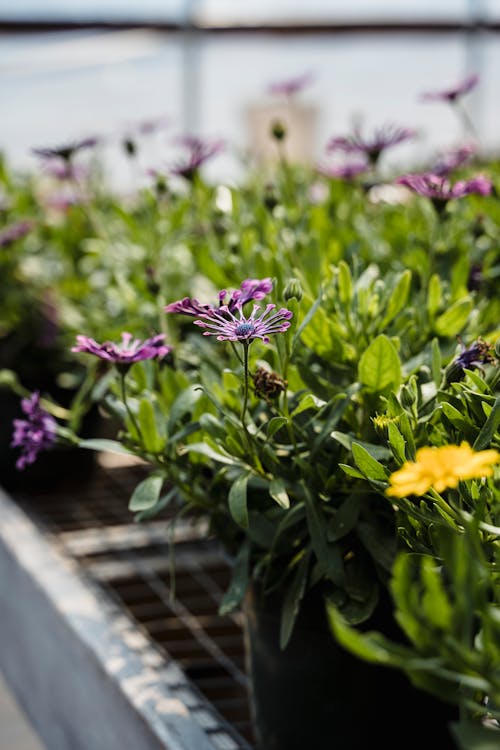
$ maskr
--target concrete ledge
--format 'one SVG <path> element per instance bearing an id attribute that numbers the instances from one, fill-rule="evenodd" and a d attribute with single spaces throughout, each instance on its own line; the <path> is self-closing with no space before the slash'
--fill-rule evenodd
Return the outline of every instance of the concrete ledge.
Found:
<path id="1" fill-rule="evenodd" d="M 147 639 L 83 575 L 75 562 L 65 556 L 52 540 L 46 537 L 4 492 L 0 489 L 0 667 L 10 688 L 24 709 L 36 731 L 49 750 L 161 750 L 214 750 L 235 747 L 228 737 L 207 734 L 202 727 L 204 714 L 205 726 L 212 730 L 209 711 L 203 711 L 198 698 L 185 686 L 182 693 L 191 700 L 180 700 L 179 686 L 185 685 L 185 677 L 174 662 L 166 663 L 148 647 Z"/>

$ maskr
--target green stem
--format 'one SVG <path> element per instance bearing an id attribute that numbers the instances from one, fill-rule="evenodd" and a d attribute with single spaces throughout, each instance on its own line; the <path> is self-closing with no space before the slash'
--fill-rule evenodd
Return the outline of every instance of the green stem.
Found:
<path id="1" fill-rule="evenodd" d="M 246 413 L 248 404 L 249 384 L 248 361 L 248 354 L 249 344 L 247 341 L 243 341 L 243 359 L 244 381 L 244 389 L 242 410 L 241 415 L 241 420 L 246 433 L 247 431 L 245 420 Z"/>
<path id="2" fill-rule="evenodd" d="M 137 437 L 141 444 L 143 443 L 142 435 L 139 426 L 135 417 L 131 410 L 127 400 L 126 391 L 126 386 L 125 381 L 126 375 L 124 372 L 120 372 L 120 379 L 122 400 L 129 418 L 137 435 Z"/>

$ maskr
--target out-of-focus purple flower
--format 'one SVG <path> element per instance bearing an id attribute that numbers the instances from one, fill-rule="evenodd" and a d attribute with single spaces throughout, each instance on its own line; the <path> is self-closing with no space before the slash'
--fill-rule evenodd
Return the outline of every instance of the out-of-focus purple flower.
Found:
<path id="1" fill-rule="evenodd" d="M 233 313 L 238 305 L 241 307 L 249 301 L 262 299 L 273 290 L 273 284 L 271 278 L 259 279 L 247 279 L 242 282 L 239 289 L 233 291 L 227 304 L 228 309 Z M 218 306 L 200 303 L 198 299 L 186 297 L 182 299 L 169 304 L 164 309 L 166 312 L 182 314 L 193 317 L 203 315 L 222 308 L 228 295 L 228 290 L 221 290 L 218 294 Z"/>
<path id="2" fill-rule="evenodd" d="M 0 231 L 0 248 L 7 247 L 26 236 L 34 227 L 34 222 L 27 220 L 23 220 L 6 227 Z"/>
<path id="3" fill-rule="evenodd" d="M 460 341 L 462 350 L 450 363 L 446 369 L 445 376 L 447 383 L 458 382 L 464 379 L 466 370 L 481 368 L 483 364 L 494 363 L 495 359 L 492 352 L 492 346 L 487 342 L 480 338 L 467 347 Z"/>
<path id="4" fill-rule="evenodd" d="M 304 89 L 314 81 L 314 76 L 311 72 L 307 72 L 299 76 L 285 80 L 271 83 L 268 87 L 268 92 L 273 95 L 279 95 L 292 96 L 298 93 Z"/>
<path id="5" fill-rule="evenodd" d="M 50 449 L 56 440 L 56 432 L 57 424 L 53 417 L 40 406 L 40 396 L 38 392 L 33 392 L 30 397 L 21 400 L 21 407 L 27 419 L 14 419 L 13 424 L 14 429 L 11 446 L 21 448 L 22 453 L 16 462 L 17 469 L 22 470 L 28 465 L 34 463 L 40 451 Z"/>
<path id="6" fill-rule="evenodd" d="M 77 345 L 70 350 L 74 352 L 82 352 L 92 354 L 102 359 L 113 363 L 119 366 L 127 367 L 137 362 L 155 358 L 164 358 L 173 348 L 164 344 L 164 334 L 159 334 L 144 341 L 135 338 L 129 332 L 122 332 L 122 342 L 118 344 L 109 341 L 99 344 L 93 339 L 80 334 L 76 337 Z"/>
<path id="7" fill-rule="evenodd" d="M 208 312 L 211 310 L 217 309 L 213 305 L 200 303 L 196 298 L 187 297 L 169 304 L 164 309 L 165 312 L 176 313 L 194 317 Z"/>
<path id="8" fill-rule="evenodd" d="M 78 165 L 69 161 L 58 158 L 53 158 L 45 160 L 43 166 L 45 172 L 58 180 L 63 181 L 79 180 L 84 178 L 87 176 L 88 170 L 82 165 Z"/>
<path id="9" fill-rule="evenodd" d="M 233 313 L 237 306 L 243 307 L 243 305 L 252 300 L 261 300 L 273 290 L 273 284 L 271 278 L 266 278 L 261 280 L 253 279 L 247 279 L 242 282 L 239 290 L 233 291 L 227 304 L 229 310 Z M 221 306 L 224 304 L 227 294 L 227 290 L 222 290 L 219 294 L 219 302 Z"/>
<path id="10" fill-rule="evenodd" d="M 53 193 L 44 198 L 45 205 L 50 209 L 57 211 L 65 212 L 72 207 L 83 203 L 83 197 L 74 191 L 66 190 Z"/>
<path id="11" fill-rule="evenodd" d="M 169 119 L 165 116 L 157 116 L 159 117 L 150 118 L 142 121 L 137 125 L 138 132 L 144 135 L 148 135 L 167 127 L 169 124 Z"/>
<path id="12" fill-rule="evenodd" d="M 188 152 L 184 160 L 179 160 L 170 170 L 172 174 L 184 177 L 187 181 L 192 181 L 201 166 L 209 159 L 222 151 L 225 145 L 222 140 L 204 140 L 194 136 L 186 135 L 178 139 L 177 143 L 186 148 Z"/>
<path id="13" fill-rule="evenodd" d="M 475 193 L 482 195 L 488 195 L 492 190 L 493 186 L 491 180 L 481 174 L 468 180 L 461 180 L 453 184 L 445 177 L 430 173 L 423 173 L 421 174 L 412 174 L 404 175 L 396 179 L 396 183 L 403 185 L 420 195 L 431 199 L 435 202 L 439 202 L 444 203 L 451 199 L 464 197 L 470 194 Z"/>
<path id="14" fill-rule="evenodd" d="M 96 146 L 98 142 L 98 137 L 90 137 L 88 138 L 54 147 L 42 148 L 33 148 L 32 151 L 35 155 L 45 159 L 59 158 L 65 161 L 70 161 L 75 154 L 83 150 Z"/>
<path id="15" fill-rule="evenodd" d="M 328 178 L 347 181 L 351 181 L 360 175 L 367 172 L 369 167 L 366 161 L 361 162 L 356 162 L 332 164 L 322 164 L 318 165 L 317 169 L 319 173 Z"/>
<path id="16" fill-rule="evenodd" d="M 360 129 L 356 128 L 351 136 L 332 138 L 327 145 L 327 152 L 341 151 L 350 154 L 361 154 L 365 156 L 372 165 L 376 164 L 382 152 L 404 141 L 414 138 L 417 134 L 415 130 L 409 128 L 392 125 L 387 125 L 380 128 L 376 129 L 371 137 L 364 137 L 361 133 Z"/>
<path id="17" fill-rule="evenodd" d="M 443 90 L 427 92 L 423 93 L 419 98 L 423 101 L 437 101 L 454 102 L 474 88 L 479 83 L 479 75 L 473 74 L 464 79 L 455 86 Z"/>
<path id="18" fill-rule="evenodd" d="M 238 317 L 231 312 L 228 306 L 223 306 L 217 310 L 212 310 L 204 315 L 202 320 L 195 320 L 194 324 L 204 329 L 203 336 L 215 335 L 218 340 L 240 341 L 247 344 L 259 337 L 265 343 L 269 343 L 269 335 L 286 331 L 289 327 L 293 313 L 285 308 L 276 309 L 276 305 L 271 303 L 266 306 L 264 311 L 260 315 L 256 315 L 261 309 L 259 305 L 254 305 L 252 313 L 247 318 L 243 315 L 241 304 L 237 304 L 234 309 Z"/>
<path id="19" fill-rule="evenodd" d="M 436 161 L 431 171 L 434 174 L 441 176 L 447 176 L 453 171 L 469 162 L 476 152 L 477 150 L 475 144 L 466 144 L 445 154 L 442 154 Z"/>

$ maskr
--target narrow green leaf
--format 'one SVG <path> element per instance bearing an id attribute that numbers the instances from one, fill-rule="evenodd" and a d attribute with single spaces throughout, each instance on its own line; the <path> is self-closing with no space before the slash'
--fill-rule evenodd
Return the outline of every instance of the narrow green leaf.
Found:
<path id="1" fill-rule="evenodd" d="M 284 597 L 281 615 L 280 634 L 280 648 L 284 649 L 288 643 L 300 608 L 300 604 L 306 589 L 310 556 L 308 552 L 302 558 L 299 563 L 293 579 Z"/>
<path id="2" fill-rule="evenodd" d="M 344 464 L 338 464 L 338 466 L 345 474 L 354 478 L 366 479 L 365 475 L 358 470 L 348 465 Z"/>
<path id="3" fill-rule="evenodd" d="M 348 265 L 345 261 L 341 260 L 338 265 L 338 289 L 339 297 L 344 307 L 348 306 L 350 303 L 352 298 L 353 286 L 351 273 Z"/>
<path id="4" fill-rule="evenodd" d="M 130 511 L 142 511 L 154 507 L 159 500 L 164 480 L 164 476 L 160 474 L 152 474 L 137 485 L 132 494 L 129 504 Z"/>
<path id="5" fill-rule="evenodd" d="M 453 303 L 449 308 L 436 319 L 434 329 L 439 336 L 450 338 L 460 333 L 466 324 L 473 306 L 473 301 L 469 296 Z"/>
<path id="6" fill-rule="evenodd" d="M 486 421 L 482 427 L 473 445 L 474 450 L 479 451 L 487 448 L 490 444 L 500 424 L 500 395 L 496 400 L 490 413 Z"/>
<path id="7" fill-rule="evenodd" d="M 434 338 L 431 343 L 431 369 L 433 380 L 436 386 L 439 387 L 441 383 L 442 375 L 441 376 L 442 359 L 438 339 Z"/>
<path id="8" fill-rule="evenodd" d="M 399 463 L 404 463 L 406 460 L 406 456 L 405 451 L 406 443 L 401 433 L 394 423 L 390 422 L 388 425 L 388 432 L 389 442 L 395 457 Z"/>
<path id="9" fill-rule="evenodd" d="M 287 509 L 290 507 L 290 500 L 283 481 L 279 478 L 275 478 L 270 482 L 269 489 L 269 494 L 282 508 Z"/>
<path id="10" fill-rule="evenodd" d="M 248 587 L 249 579 L 249 568 L 250 546 L 247 540 L 240 548 L 236 558 L 232 567 L 232 576 L 230 584 L 223 597 L 219 607 L 219 614 L 223 616 L 227 615 L 236 609 L 241 603 Z"/>
<path id="11" fill-rule="evenodd" d="M 326 532 L 327 528 L 323 514 L 319 506 L 319 501 L 314 499 L 307 488 L 305 490 L 307 522 L 313 549 L 315 554 L 327 577 L 338 585 L 343 586 L 345 583 L 345 576 L 342 557 L 338 545 L 328 543 Z"/>
<path id="12" fill-rule="evenodd" d="M 352 451 L 354 460 L 358 468 L 366 478 L 378 481 L 386 481 L 389 475 L 388 470 L 374 458 L 370 455 L 366 449 L 358 443 L 352 442 Z"/>
<path id="13" fill-rule="evenodd" d="M 288 418 L 280 416 L 276 416 L 269 421 L 267 425 L 267 437 L 270 438 L 285 425 L 288 423 Z"/>
<path id="14" fill-rule="evenodd" d="M 427 294 L 427 312 L 431 322 L 434 319 L 441 305 L 442 292 L 441 287 L 441 280 L 439 274 L 434 274 L 430 277 Z"/>
<path id="15" fill-rule="evenodd" d="M 188 444 L 179 449 L 179 454 L 184 454 L 189 452 L 198 453 L 206 457 L 223 464 L 234 465 L 241 465 L 241 461 L 236 460 L 233 456 L 221 452 L 213 448 L 206 443 L 191 443 L 193 444 Z"/>
<path id="16" fill-rule="evenodd" d="M 139 427 L 141 432 L 141 436 L 146 450 L 155 453 L 161 451 L 164 445 L 165 440 L 159 432 L 156 422 L 155 414 L 153 404 L 148 398 L 142 398 L 139 404 L 138 417 Z"/>
<path id="17" fill-rule="evenodd" d="M 358 377 L 360 382 L 370 390 L 379 393 L 389 390 L 394 390 L 398 388 L 402 379 L 400 357 L 394 345 L 384 333 L 375 338 L 361 356 L 358 368 Z"/>
<path id="18" fill-rule="evenodd" d="M 78 447 L 91 450 L 108 452 L 125 455 L 135 455 L 134 453 L 126 448 L 120 443 L 116 441 L 108 439 L 85 439 L 78 442 Z"/>
<path id="19" fill-rule="evenodd" d="M 317 410 L 325 406 L 327 402 L 322 400 L 315 396 L 311 393 L 308 393 L 301 399 L 298 405 L 294 410 L 291 415 L 291 417 L 297 416 L 297 415 L 310 408 L 313 408 Z"/>
<path id="20" fill-rule="evenodd" d="M 407 302 L 409 294 L 412 274 L 410 270 L 406 269 L 399 277 L 392 291 L 386 306 L 385 314 L 379 327 L 379 330 L 383 330 L 398 314 L 405 306 Z"/>
<path id="21" fill-rule="evenodd" d="M 229 492 L 228 497 L 229 509 L 232 517 L 237 524 L 243 528 L 248 528 L 247 486 L 249 477 L 249 473 L 242 473 L 231 486 Z"/>

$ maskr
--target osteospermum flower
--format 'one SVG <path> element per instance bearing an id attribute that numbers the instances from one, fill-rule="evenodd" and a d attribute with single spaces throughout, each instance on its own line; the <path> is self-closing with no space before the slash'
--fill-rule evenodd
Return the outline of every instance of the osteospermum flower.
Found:
<path id="1" fill-rule="evenodd" d="M 203 316 L 203 320 L 197 320 L 193 323 L 204 329 L 203 335 L 214 335 L 219 340 L 240 341 L 247 344 L 259 337 L 265 343 L 269 343 L 269 335 L 286 331 L 289 327 L 293 313 L 285 308 L 276 309 L 276 305 L 269 303 L 261 314 L 257 314 L 261 309 L 259 305 L 254 305 L 253 310 L 249 317 L 245 317 L 241 309 L 241 305 L 239 302 L 236 306 L 237 317 L 226 305 L 222 306 L 217 310 L 212 310 Z"/>
<path id="2" fill-rule="evenodd" d="M 495 359 L 492 353 L 492 346 L 487 342 L 480 338 L 467 347 L 461 342 L 461 351 L 450 363 L 446 369 L 446 383 L 456 382 L 462 380 L 465 376 L 465 370 L 480 368 L 485 364 L 493 363 Z"/>
<path id="3" fill-rule="evenodd" d="M 239 289 L 233 291 L 227 304 L 230 311 L 236 310 L 237 303 L 241 306 L 250 301 L 255 300 L 259 300 L 272 291 L 273 285 L 270 278 L 260 279 L 247 279 L 242 282 Z M 163 309 L 167 312 L 182 314 L 194 317 L 209 313 L 222 307 L 228 294 L 228 290 L 221 290 L 218 294 L 219 305 L 215 306 L 211 304 L 201 303 L 198 299 L 186 297 L 182 299 L 169 304 Z"/>
<path id="4" fill-rule="evenodd" d="M 410 174 L 404 175 L 396 179 L 396 183 L 403 185 L 420 195 L 432 199 L 435 204 L 441 203 L 443 204 L 451 199 L 464 197 L 473 193 L 479 194 L 484 196 L 491 193 L 493 186 L 492 182 L 486 177 L 482 175 L 478 175 L 468 180 L 462 180 L 452 184 L 446 177 L 430 173 L 423 173 L 421 174 Z"/>
<path id="5" fill-rule="evenodd" d="M 26 236 L 34 227 L 34 223 L 29 220 L 23 220 L 10 225 L 0 231 L 0 248 L 7 247 Z"/>
<path id="6" fill-rule="evenodd" d="M 33 148 L 31 152 L 40 157 L 46 159 L 60 158 L 64 161 L 70 161 L 75 154 L 85 149 L 92 148 L 98 143 L 98 139 L 95 137 L 90 137 L 80 140 L 54 147 Z"/>
<path id="7" fill-rule="evenodd" d="M 192 180 L 199 169 L 206 161 L 224 149 L 224 143 L 220 140 L 215 141 L 203 140 L 194 136 L 187 135 L 178 139 L 178 143 L 186 148 L 188 153 L 184 160 L 180 160 L 170 169 L 171 173 L 176 175 L 181 176 L 190 181 Z"/>
<path id="8" fill-rule="evenodd" d="M 360 175 L 365 173 L 369 167 L 366 161 L 360 161 L 358 162 L 351 162 L 339 164 L 320 164 L 317 168 L 320 173 L 327 178 L 347 181 L 351 181 Z"/>
<path id="9" fill-rule="evenodd" d="M 474 88 L 479 83 L 479 77 L 476 73 L 469 76 L 454 86 L 443 90 L 428 92 L 423 93 L 419 98 L 423 101 L 437 101 L 454 102 Z"/>
<path id="10" fill-rule="evenodd" d="M 407 462 L 389 477 L 390 487 L 385 491 L 388 496 L 403 498 L 412 495 L 422 495 L 432 488 L 438 492 L 457 486 L 459 481 L 468 479 L 488 477 L 493 474 L 493 466 L 500 461 L 500 453 L 493 449 L 475 452 L 468 443 L 464 441 L 459 445 L 447 445 L 440 447 L 424 447 L 418 450 L 415 462 Z"/>
<path id="11" fill-rule="evenodd" d="M 40 406 L 40 396 L 38 392 L 34 392 L 30 397 L 22 400 L 21 405 L 22 410 L 26 416 L 26 419 L 14 419 L 13 424 L 14 429 L 11 446 L 21 448 L 22 453 L 16 462 L 16 466 L 20 471 L 28 465 L 34 463 L 40 451 L 49 449 L 56 442 L 56 428 L 57 424 L 53 417 Z"/>
<path id="12" fill-rule="evenodd" d="M 336 137 L 330 140 L 327 145 L 327 151 L 331 152 L 336 151 L 341 151 L 345 153 L 363 155 L 369 160 L 371 164 L 376 164 L 382 152 L 400 143 L 416 136 L 416 131 L 410 128 L 387 125 L 376 129 L 371 137 L 364 137 L 358 127 L 351 136 L 343 137 Z"/>
<path id="13" fill-rule="evenodd" d="M 132 334 L 124 331 L 120 345 L 109 341 L 99 344 L 94 339 L 81 335 L 76 336 L 77 344 L 71 351 L 88 353 L 120 366 L 128 366 L 137 362 L 155 358 L 164 358 L 173 348 L 164 344 L 164 334 L 159 334 L 144 341 L 133 338 Z"/>
<path id="14" fill-rule="evenodd" d="M 268 88 L 268 92 L 273 95 L 279 95 L 292 96 L 298 93 L 308 86 L 314 80 L 314 76 L 310 71 L 299 76 L 285 80 L 271 83 Z"/>
<path id="15" fill-rule="evenodd" d="M 441 154 L 437 159 L 431 171 L 433 174 L 444 177 L 448 176 L 453 171 L 469 162 L 476 152 L 476 147 L 472 144 L 466 144 L 447 153 Z"/>

